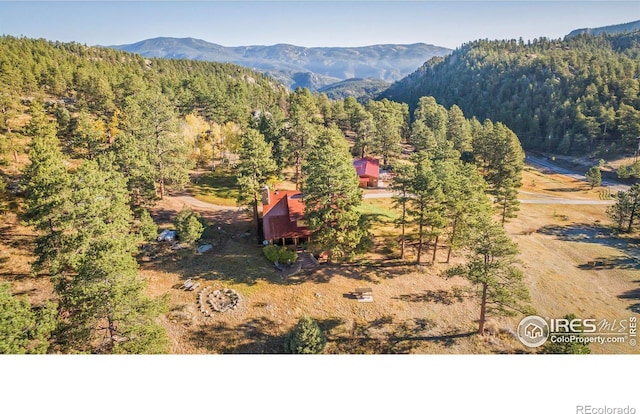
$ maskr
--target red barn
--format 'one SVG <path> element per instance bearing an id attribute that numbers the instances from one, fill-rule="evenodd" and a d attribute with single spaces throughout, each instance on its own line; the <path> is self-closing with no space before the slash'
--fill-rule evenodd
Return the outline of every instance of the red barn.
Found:
<path id="1" fill-rule="evenodd" d="M 380 175 L 379 160 L 369 157 L 364 157 L 366 158 L 354 159 L 353 163 L 360 181 L 360 187 L 378 187 L 379 183 Z"/>
<path id="2" fill-rule="evenodd" d="M 272 192 L 265 188 L 263 192 L 263 225 L 264 241 L 286 244 L 289 243 L 297 244 L 308 240 L 310 232 L 304 219 L 304 214 L 305 206 L 303 201 L 301 192 L 297 191 L 283 190 L 277 190 Z"/>

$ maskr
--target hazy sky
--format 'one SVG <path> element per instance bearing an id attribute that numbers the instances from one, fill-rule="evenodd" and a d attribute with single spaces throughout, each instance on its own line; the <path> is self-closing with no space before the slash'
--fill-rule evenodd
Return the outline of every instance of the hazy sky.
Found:
<path id="1" fill-rule="evenodd" d="M 82 1 L 63 2 L 55 1 L 33 2 L 29 1 L 9 2 L 0 0 L 0 34 L 65 41 L 75 41 L 91 45 L 112 45 L 130 43 L 153 37 L 193 37 L 227 46 L 287 43 L 303 46 L 358 46 L 388 43 L 412 43 L 421 42 L 454 48 L 465 42 L 481 38 L 496 39 L 522 38 L 526 40 L 539 37 L 560 38 L 577 28 L 602 26 L 640 20 L 640 1 L 393 1 L 194 1 L 190 2 L 160 1 Z"/>

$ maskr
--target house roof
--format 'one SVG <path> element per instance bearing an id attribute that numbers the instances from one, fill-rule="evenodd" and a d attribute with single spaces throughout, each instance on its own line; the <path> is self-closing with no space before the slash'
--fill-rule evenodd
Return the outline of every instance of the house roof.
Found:
<path id="1" fill-rule="evenodd" d="M 283 238 L 307 237 L 311 234 L 307 226 L 298 226 L 300 220 L 303 220 L 305 206 L 302 199 L 302 195 L 299 191 L 281 190 L 269 192 L 269 204 L 263 206 L 263 228 L 265 240 L 275 240 Z"/>
<path id="2" fill-rule="evenodd" d="M 353 160 L 353 164 L 356 170 L 357 174 L 360 178 L 380 178 L 379 165 L 379 160 L 369 157 L 366 157 Z"/>

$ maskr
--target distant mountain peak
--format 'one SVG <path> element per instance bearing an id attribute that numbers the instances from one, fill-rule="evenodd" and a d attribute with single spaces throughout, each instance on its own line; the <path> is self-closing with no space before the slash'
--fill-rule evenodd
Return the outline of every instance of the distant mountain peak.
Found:
<path id="1" fill-rule="evenodd" d="M 146 57 L 165 58 L 177 58 L 232 63 L 263 72 L 277 79 L 292 89 L 299 86 L 306 87 L 315 90 L 333 83 L 353 78 L 374 78 L 390 82 L 398 80 L 411 73 L 434 56 L 442 56 L 452 53 L 451 49 L 422 43 L 406 44 L 383 44 L 353 47 L 304 47 L 284 43 L 268 46 L 257 45 L 229 47 L 189 37 L 185 38 L 158 37 L 126 45 L 110 46 L 113 48 L 139 54 Z"/>

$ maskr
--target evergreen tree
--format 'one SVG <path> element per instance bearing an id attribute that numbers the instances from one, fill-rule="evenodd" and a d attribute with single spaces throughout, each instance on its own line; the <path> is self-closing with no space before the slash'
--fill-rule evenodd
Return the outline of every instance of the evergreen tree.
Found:
<path id="1" fill-rule="evenodd" d="M 592 166 L 585 174 L 585 176 L 589 184 L 591 189 L 592 189 L 597 186 L 600 186 L 602 181 L 601 171 L 599 167 L 597 166 Z"/>
<path id="2" fill-rule="evenodd" d="M 448 240 L 448 249 L 446 263 L 449 263 L 453 250 L 464 246 L 469 239 L 471 234 L 479 219 L 490 212 L 491 207 L 490 202 L 485 193 L 486 189 L 486 184 L 473 164 L 468 164 L 458 160 L 449 160 L 442 167 L 436 170 L 442 183 L 447 222 L 446 233 Z"/>
<path id="3" fill-rule="evenodd" d="M 128 97 L 125 102 L 126 106 L 123 115 L 123 132 L 132 136 L 142 150 L 139 154 L 144 158 L 143 164 L 154 167 L 153 172 L 153 178 L 159 198 L 163 198 L 166 193 L 166 186 L 182 188 L 189 180 L 189 171 L 193 166 L 193 161 L 189 158 L 190 150 L 180 135 L 177 115 L 167 97 L 158 91 L 150 89 L 140 94 Z M 144 174 L 145 179 L 151 178 Z"/>
<path id="4" fill-rule="evenodd" d="M 514 217 L 519 208 L 519 202 L 517 198 L 517 191 L 522 182 L 522 172 L 524 168 L 524 154 L 517 137 L 512 131 L 499 122 L 494 124 L 490 120 L 486 120 L 480 132 L 473 138 L 473 146 L 475 158 L 479 168 L 488 185 L 489 194 L 493 195 L 501 215 L 501 221 L 504 226 L 507 218 Z"/>
<path id="5" fill-rule="evenodd" d="M 630 233 L 634 228 L 637 221 L 637 217 L 640 212 L 640 184 L 637 183 L 632 185 L 628 191 L 619 191 L 616 195 L 616 200 L 615 204 L 607 208 L 607 214 L 616 225 L 616 229 Z"/>
<path id="6" fill-rule="evenodd" d="M 524 276 L 521 270 L 516 267 L 517 245 L 507 237 L 502 227 L 492 222 L 489 216 L 485 216 L 478 224 L 470 245 L 470 250 L 467 263 L 450 268 L 443 274 L 447 277 L 458 276 L 466 278 L 472 285 L 478 289 L 477 294 L 480 301 L 480 313 L 478 331 L 479 335 L 484 335 L 484 325 L 489 315 L 512 315 L 517 312 L 524 313 L 532 312 L 529 305 L 529 293 L 524 283 Z"/>
<path id="7" fill-rule="evenodd" d="M 243 205 L 247 205 L 252 209 L 253 215 L 253 221 L 257 232 L 258 226 L 258 204 L 263 190 L 267 183 L 275 178 L 278 168 L 272 157 L 272 146 L 266 143 L 263 136 L 257 131 L 253 129 L 247 129 L 243 135 L 238 168 L 238 184 L 240 189 L 238 195 L 238 204 Z"/>
<path id="8" fill-rule="evenodd" d="M 184 243 L 190 244 L 200 239 L 205 229 L 205 226 L 199 213 L 195 212 L 190 209 L 184 209 L 179 212 L 175 220 L 175 225 L 178 238 Z"/>
<path id="9" fill-rule="evenodd" d="M 348 256 L 354 253 L 366 232 L 361 223 L 358 209 L 362 199 L 362 193 L 359 187 L 359 181 L 352 163 L 347 143 L 340 130 L 334 127 L 322 131 L 308 157 L 307 162 L 304 167 L 305 181 L 304 201 L 306 206 L 305 213 L 311 233 L 311 238 L 314 243 L 329 253 L 329 261 L 336 257 Z"/>
<path id="10" fill-rule="evenodd" d="M 444 196 L 441 185 L 435 172 L 434 171 L 433 164 L 425 150 L 412 155 L 412 161 L 414 165 L 414 172 L 410 186 L 410 192 L 412 195 L 409 201 L 411 208 L 408 213 L 418 227 L 418 245 L 416 263 L 420 264 L 427 230 L 431 228 L 432 232 L 429 235 L 431 239 L 435 237 L 438 229 L 440 229 L 444 222 L 444 214 L 443 210 Z"/>
<path id="11" fill-rule="evenodd" d="M 390 186 L 391 190 L 397 194 L 393 196 L 393 203 L 395 207 L 400 209 L 400 216 L 395 223 L 401 226 L 400 252 L 400 259 L 404 259 L 405 255 L 406 235 L 406 227 L 409 222 L 408 211 L 407 211 L 411 198 L 410 192 L 412 183 L 414 179 L 414 167 L 410 164 L 398 164 L 394 169 L 394 175 L 393 180 Z"/>
<path id="12" fill-rule="evenodd" d="M 60 299 L 61 314 L 65 314 L 56 337 L 64 352 L 125 352 L 156 353 L 165 349 L 167 342 L 163 329 L 155 323 L 155 318 L 162 309 L 161 302 L 146 298 L 143 293 L 144 283 L 137 273 L 137 262 L 133 256 L 137 250 L 138 236 L 131 232 L 133 218 L 129 206 L 124 177 L 108 165 L 100 165 L 94 161 L 85 161 L 73 175 L 69 186 L 64 192 L 65 202 L 55 213 L 58 232 L 46 236 L 47 243 L 41 243 L 38 253 L 40 262 L 49 265 L 49 269 L 54 278 L 56 291 Z"/>
<path id="13" fill-rule="evenodd" d="M 284 346 L 285 353 L 298 354 L 321 354 L 326 346 L 326 339 L 316 321 L 305 315 L 301 317 L 296 325 L 289 334 L 285 337 Z"/>
<path id="14" fill-rule="evenodd" d="M 105 149 L 107 142 L 107 133 L 106 126 L 101 119 L 93 119 L 87 111 L 81 111 L 75 121 L 75 125 L 73 133 L 73 143 L 79 150 L 78 152 L 88 159 L 94 159 L 99 153 Z"/>
<path id="15" fill-rule="evenodd" d="M 256 119 L 254 116 L 254 123 L 253 127 L 264 136 L 265 141 L 267 144 L 271 144 L 272 157 L 278 168 L 278 174 L 280 174 L 286 165 L 287 161 L 287 149 L 288 143 L 283 127 L 283 119 L 278 119 L 271 113 L 261 113 Z"/>
<path id="16" fill-rule="evenodd" d="M 146 241 L 152 241 L 156 239 L 158 234 L 158 227 L 155 223 L 148 210 L 144 209 L 140 212 L 139 225 L 139 230 L 141 238 Z"/>
<path id="17" fill-rule="evenodd" d="M 382 157 L 383 165 L 387 166 L 400 155 L 400 146 L 406 127 L 408 115 L 408 107 L 404 104 L 393 102 L 386 99 L 380 101 L 369 101 L 366 106 L 366 110 L 372 114 L 374 124 L 376 133 L 375 138 L 372 143 L 371 153 Z"/>
<path id="18" fill-rule="evenodd" d="M 447 140 L 453 143 L 453 148 L 460 152 L 461 154 L 472 150 L 472 137 L 471 128 L 462 111 L 457 105 L 453 105 L 448 112 L 448 116 L 446 128 L 446 134 Z"/>
<path id="19" fill-rule="evenodd" d="M 319 110 L 311 93 L 307 88 L 302 89 L 298 88 L 290 97 L 287 136 L 292 156 L 292 161 L 295 167 L 295 175 L 294 180 L 297 189 L 301 189 L 301 184 L 304 180 L 303 173 L 303 167 L 307 158 L 308 154 L 313 146 L 320 126 L 320 121 L 318 117 Z"/>
<path id="20" fill-rule="evenodd" d="M 56 317 L 57 311 L 55 305 L 49 302 L 38 310 L 33 310 L 26 300 L 18 298 L 11 294 L 10 285 L 6 283 L 0 283 L 0 354 L 41 354 L 47 352 L 50 336 L 56 325 Z"/>
<path id="21" fill-rule="evenodd" d="M 27 220 L 35 226 L 38 230 L 53 233 L 59 232 L 55 216 L 60 207 L 66 201 L 63 193 L 69 184 L 69 176 L 66 169 L 56 132 L 55 124 L 49 120 L 42 106 L 38 101 L 34 101 L 31 106 L 32 117 L 26 128 L 26 132 L 32 139 L 31 148 L 29 154 L 30 164 L 24 169 L 24 176 L 26 187 L 27 210 L 25 216 Z"/>
<path id="22" fill-rule="evenodd" d="M 449 116 L 447 111 L 443 106 L 439 105 L 433 97 L 429 96 L 420 98 L 417 106 L 414 112 L 414 125 L 421 125 L 431 132 L 433 139 L 437 142 L 444 141 L 447 137 L 447 125 Z"/>

